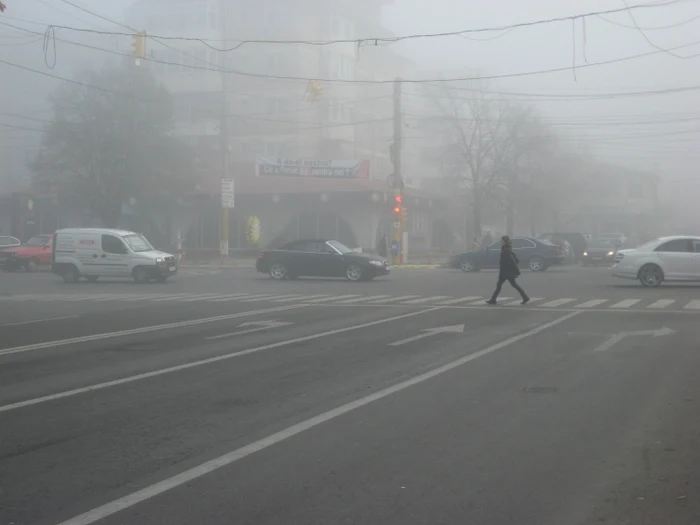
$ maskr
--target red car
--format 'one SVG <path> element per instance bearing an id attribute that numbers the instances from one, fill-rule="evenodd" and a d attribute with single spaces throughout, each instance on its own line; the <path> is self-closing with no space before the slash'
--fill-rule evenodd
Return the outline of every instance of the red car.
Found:
<path id="1" fill-rule="evenodd" d="M 53 234 L 32 236 L 27 242 L 15 247 L 0 249 L 0 267 L 6 271 L 14 271 L 20 268 L 24 268 L 28 271 L 36 271 L 39 265 L 50 265 L 52 260 L 52 252 Z"/>

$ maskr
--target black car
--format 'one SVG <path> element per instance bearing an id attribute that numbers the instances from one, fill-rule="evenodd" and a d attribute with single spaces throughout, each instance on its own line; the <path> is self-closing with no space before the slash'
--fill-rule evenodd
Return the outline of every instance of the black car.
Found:
<path id="1" fill-rule="evenodd" d="M 259 256 L 256 263 L 257 272 L 269 273 L 271 277 L 278 280 L 285 279 L 293 279 L 304 276 L 313 277 L 344 277 L 352 281 L 369 281 L 377 276 L 389 274 L 390 270 L 388 261 L 382 257 L 357 253 L 336 240 L 298 240 L 289 243 L 278 249 L 263 251 Z"/>
<path id="2" fill-rule="evenodd" d="M 588 243 L 588 247 L 582 256 L 581 261 L 584 266 L 593 265 L 599 265 L 603 264 L 610 265 L 614 264 L 615 254 L 618 249 L 617 243 L 611 240 L 593 240 Z"/>
<path id="3" fill-rule="evenodd" d="M 512 238 L 512 247 L 520 262 L 521 267 L 528 267 L 533 271 L 544 271 L 553 264 L 561 264 L 565 257 L 562 248 L 546 240 L 523 237 Z M 499 240 L 484 249 L 462 253 L 455 256 L 452 262 L 453 267 L 460 268 L 466 272 L 472 272 L 484 269 L 498 268 L 500 263 L 500 253 L 502 244 Z"/>

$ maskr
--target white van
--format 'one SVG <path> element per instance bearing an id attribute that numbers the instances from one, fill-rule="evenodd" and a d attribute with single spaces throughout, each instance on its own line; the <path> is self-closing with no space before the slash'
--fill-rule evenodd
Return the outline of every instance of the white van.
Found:
<path id="1" fill-rule="evenodd" d="M 53 245 L 52 268 L 54 273 L 61 276 L 67 282 L 77 282 L 82 276 L 93 283 L 100 277 L 130 277 L 140 284 L 152 280 L 163 282 L 170 276 L 175 275 L 178 269 L 177 259 L 173 255 L 155 250 L 143 235 L 128 231 L 108 229 L 94 229 L 77 228 L 56 230 Z"/>

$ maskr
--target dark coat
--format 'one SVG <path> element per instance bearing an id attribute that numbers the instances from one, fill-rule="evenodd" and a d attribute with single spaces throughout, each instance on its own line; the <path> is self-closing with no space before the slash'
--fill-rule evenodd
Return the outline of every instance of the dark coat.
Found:
<path id="1" fill-rule="evenodd" d="M 499 275 L 500 278 L 515 278 L 520 275 L 519 262 L 517 255 L 513 252 L 511 247 L 507 245 L 504 245 L 501 250 L 500 258 Z"/>

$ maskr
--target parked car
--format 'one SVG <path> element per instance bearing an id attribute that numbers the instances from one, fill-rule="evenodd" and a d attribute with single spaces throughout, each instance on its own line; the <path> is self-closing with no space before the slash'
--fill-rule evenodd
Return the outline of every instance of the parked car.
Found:
<path id="1" fill-rule="evenodd" d="M 10 247 L 18 246 L 22 244 L 21 243 L 20 240 L 14 237 L 8 236 L 0 236 L 0 249 L 4 249 Z"/>
<path id="2" fill-rule="evenodd" d="M 278 280 L 302 277 L 344 277 L 351 281 L 366 281 L 371 280 L 378 276 L 390 274 L 389 262 L 382 257 L 358 253 L 339 242 L 334 240 L 297 240 L 286 244 L 280 248 L 261 252 L 257 259 L 256 268 L 258 272 L 269 273 L 271 277 Z"/>
<path id="3" fill-rule="evenodd" d="M 614 242 L 610 240 L 596 240 L 589 242 L 587 250 L 583 254 L 581 259 L 583 266 L 607 264 L 605 265 L 613 264 L 615 260 L 615 255 L 617 248 Z"/>
<path id="4" fill-rule="evenodd" d="M 162 282 L 178 272 L 178 263 L 174 255 L 156 250 L 143 235 L 134 232 L 109 229 L 77 228 L 58 230 L 55 235 L 52 262 L 53 272 L 60 276 L 67 282 L 76 282 L 82 277 L 92 282 L 97 281 L 99 277 L 121 277 L 132 278 L 138 283 L 146 283 L 151 280 Z"/>
<path id="5" fill-rule="evenodd" d="M 612 276 L 628 279 L 638 279 L 644 287 L 659 287 L 663 281 L 700 281 L 700 237 L 686 236 L 673 236 L 656 239 L 636 248 L 619 250 L 615 256 L 615 263 L 612 268 Z"/>
<path id="6" fill-rule="evenodd" d="M 573 252 L 572 262 L 581 260 L 583 254 L 586 250 L 588 241 L 583 233 L 577 232 L 550 232 L 541 234 L 537 239 L 547 240 L 556 245 L 562 245 L 564 240 L 569 243 Z"/>
<path id="7" fill-rule="evenodd" d="M 32 236 L 27 242 L 20 245 L 1 249 L 0 252 L 0 265 L 4 271 L 14 271 L 23 268 L 29 271 L 36 271 L 40 265 L 49 265 L 51 262 L 52 252 L 53 234 Z"/>
<path id="8" fill-rule="evenodd" d="M 547 240 L 524 237 L 517 237 L 512 239 L 512 247 L 519 260 L 522 267 L 528 267 L 533 271 L 545 271 L 553 264 L 561 264 L 565 258 L 563 249 Z M 502 244 L 499 240 L 484 249 L 462 253 L 455 256 L 452 261 L 452 267 L 461 268 L 464 272 L 472 272 L 492 268 L 498 268 L 500 261 L 500 252 Z"/>

